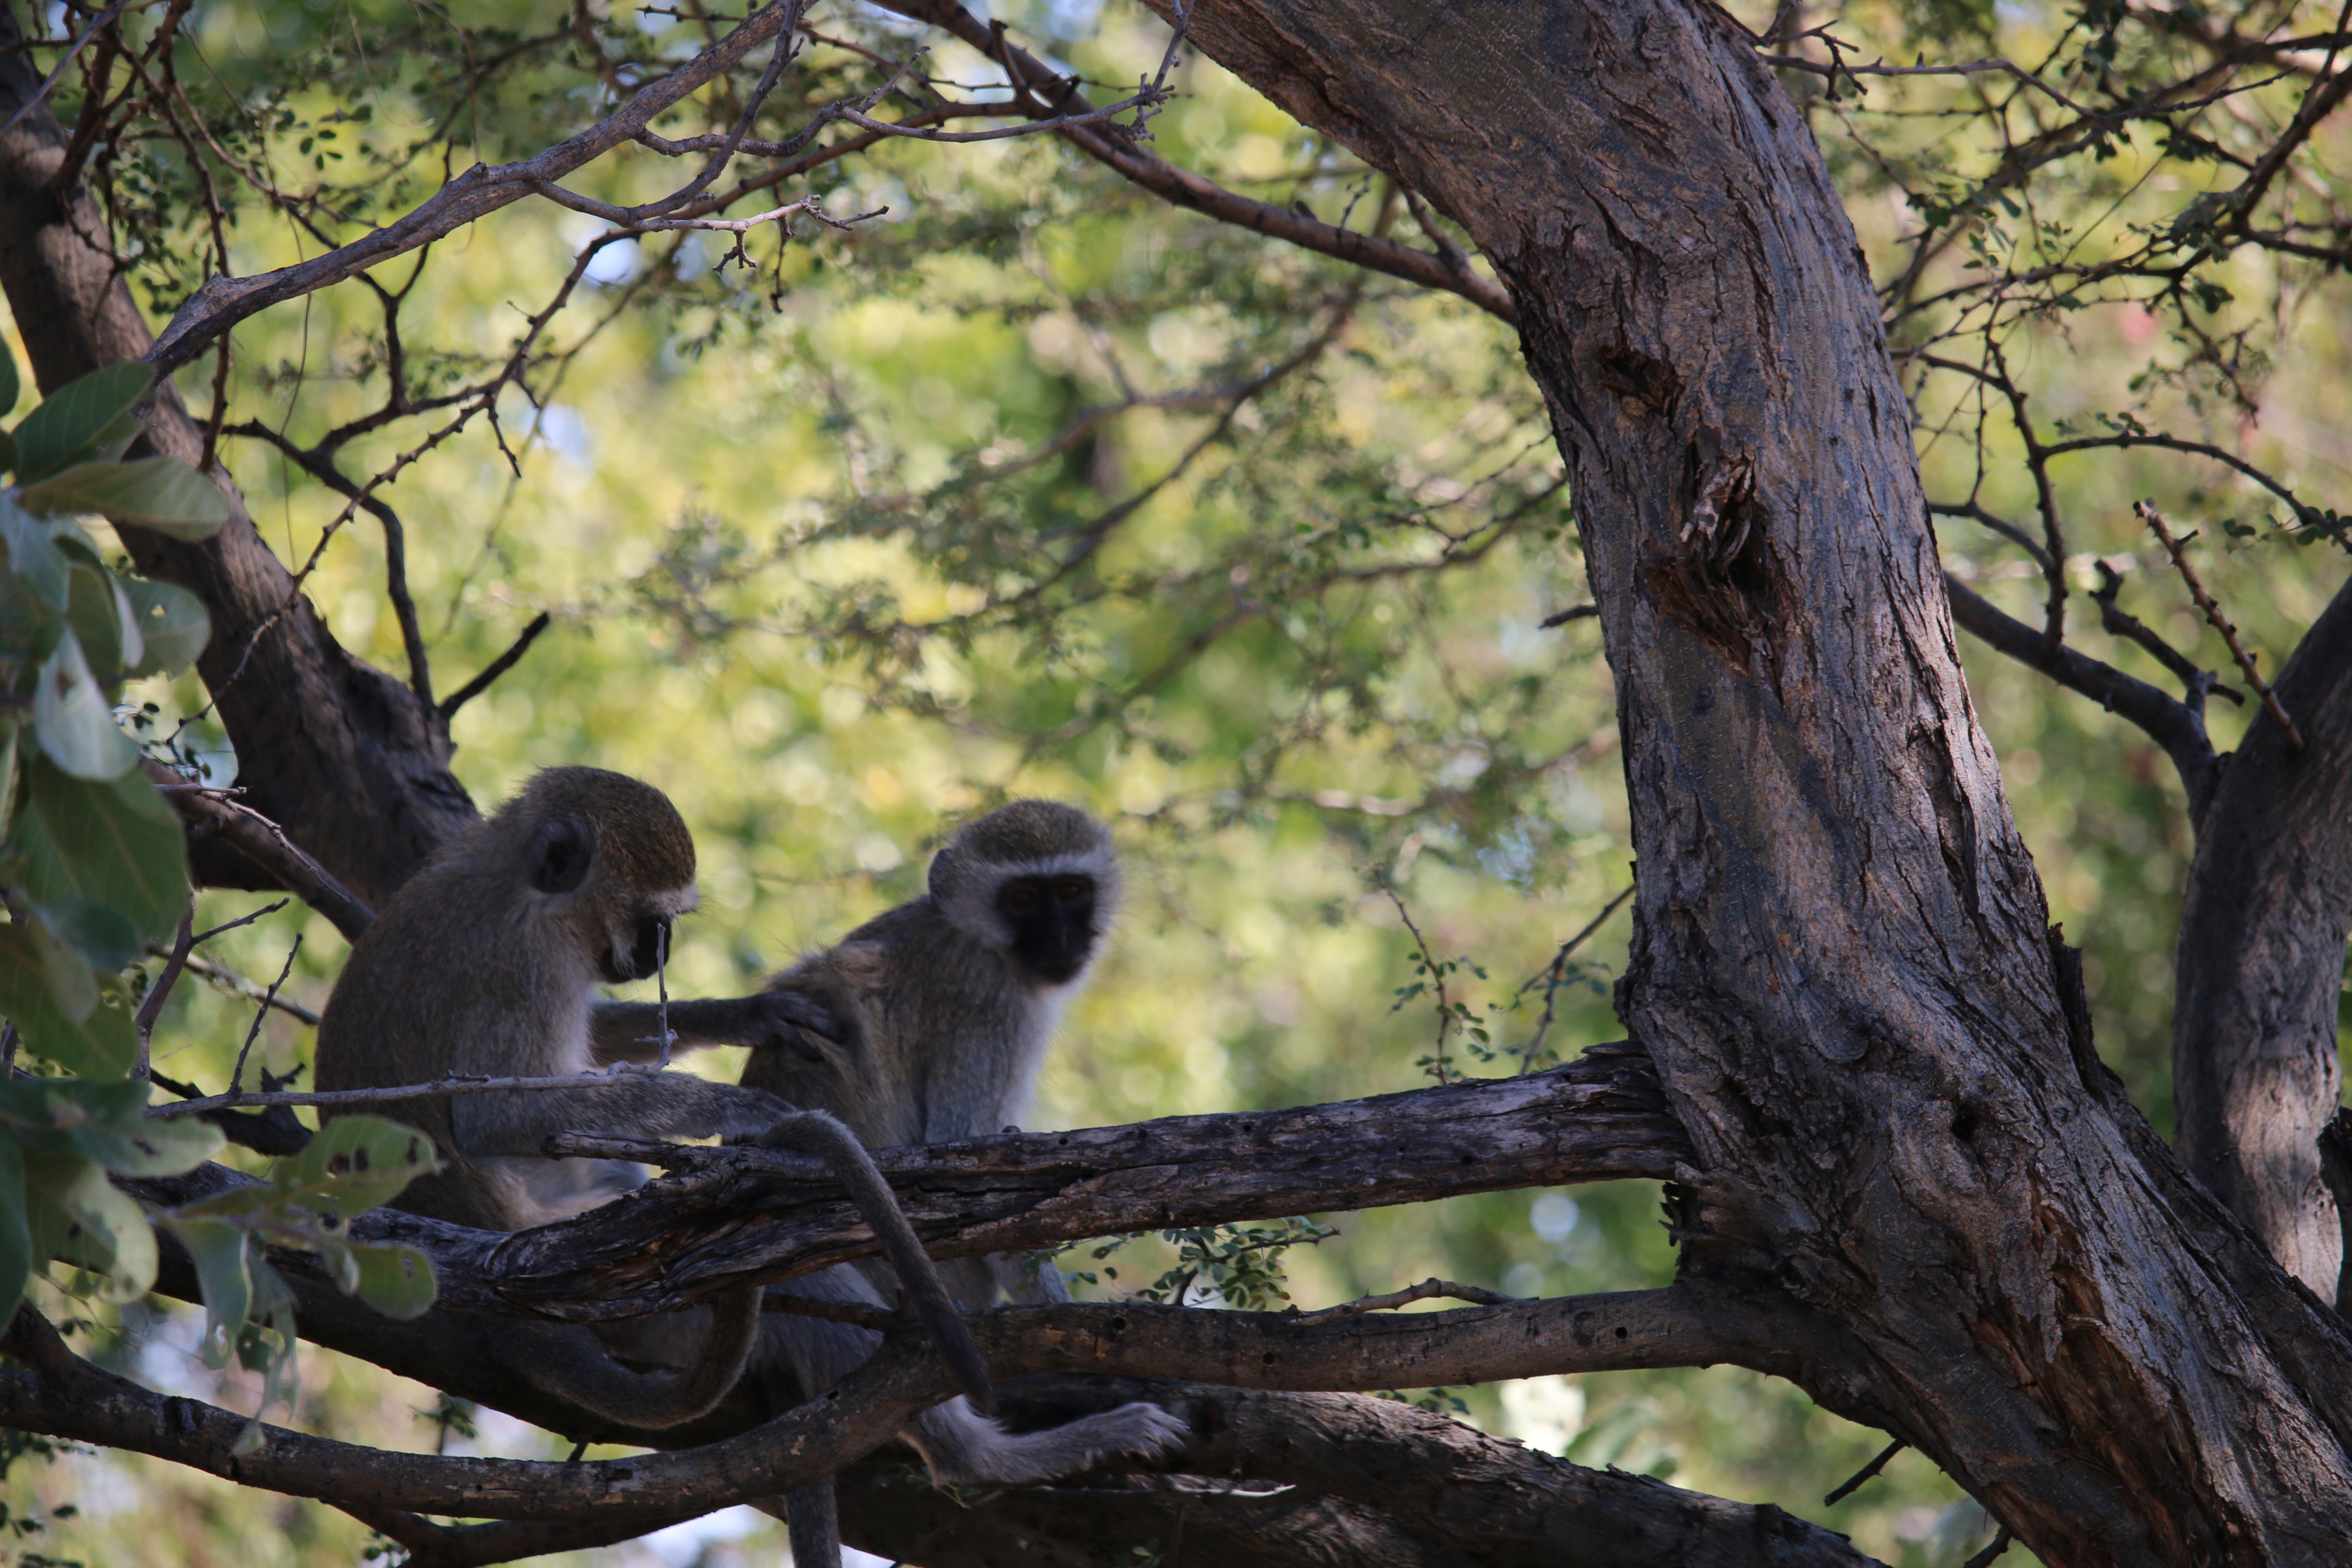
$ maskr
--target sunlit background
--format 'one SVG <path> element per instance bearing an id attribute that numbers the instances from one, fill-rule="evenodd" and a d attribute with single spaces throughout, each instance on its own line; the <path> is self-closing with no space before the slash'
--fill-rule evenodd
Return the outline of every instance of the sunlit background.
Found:
<path id="1" fill-rule="evenodd" d="M 747 272 L 712 235 L 609 247 L 549 334 L 562 373 L 417 459 L 385 493 L 406 525 L 409 580 L 444 693 L 487 664 L 541 610 L 554 627 L 455 724 L 457 775 L 486 806 L 544 764 L 586 762 L 642 775 L 669 792 L 698 835 L 704 903 L 680 931 L 674 989 L 730 994 L 920 889 L 930 846 L 963 816 L 1012 795 L 1070 799 L 1112 821 L 1130 873 L 1115 945 L 1065 1029 L 1031 1123 L 1046 1128 L 1329 1100 L 1514 1070 L 1549 1005 L 1549 1053 L 1619 1037 L 1608 994 L 1627 939 L 1620 908 L 1548 988 L 1547 964 L 1633 878 L 1610 679 L 1591 619 L 1541 623 L 1590 597 L 1543 407 L 1507 328 L 1469 307 L 1166 208 L 1051 141 L 894 146 L 811 175 L 830 213 L 890 209 L 855 232 L 755 237 Z M 2171 944 L 2191 841 L 2170 765 L 2137 731 L 1964 641 L 1972 687 L 2053 908 L 2085 959 L 2102 1052 L 2168 1131 Z M 1836 1508 L 1819 1500 L 1884 1445 L 1781 1383 L 1717 1368 L 1541 1380 L 1435 1395 L 1486 1432 L 1819 1520 L 1900 1568 L 1956 1566 L 1989 1532 L 1930 1462 L 1909 1452 Z M 2257 408 L 2164 379 L 2168 331 L 2137 304 L 2096 304 L 2018 336 L 2011 363 L 2046 420 L 2129 409 L 2273 463 L 2331 505 L 2351 470 L 2337 299 L 2288 297 L 2252 264 L 2223 322 L 2273 363 Z M 1529 1296 L 1662 1286 L 1673 1272 L 1654 1184 L 1625 1183 L 1326 1218 L 1340 1234 L 1286 1257 L 1292 1296 L 1312 1307 L 1437 1277 Z M 347 1517 L 129 1455 L 20 1458 L 7 1476 L 20 1559 L 254 1567 L 360 1561 L 369 1535 Z M 2094 456 L 2061 470 L 2082 587 L 2098 552 L 2126 573 L 2125 604 L 2209 664 L 2225 658 L 2126 510 L 2147 494 L 2209 533 L 2198 548 L 2273 670 L 2343 575 L 2322 552 L 2225 541 L 2221 519 L 2260 520 L 2252 494 L 2178 458 Z M 506 351 L 601 225 L 527 203 L 437 247 L 404 317 L 425 374 L 467 375 Z M 1205 60 L 1191 59 L 1154 130 L 1160 155 L 1252 194 L 1367 225 L 1386 195 L 1351 159 Z M 240 328 L 233 413 L 304 442 L 382 398 L 373 297 L 346 285 Z M 429 1390 L 306 1346 L 300 1421 L 315 1432 L 392 1447 L 553 1458 L 568 1446 L 491 1412 L 445 1426 Z M 191 37 L 240 91 L 373 25 L 368 5 L 199 4 Z M 191 1311 L 163 1303 L 97 1317 L 83 1343 L 150 1386 L 252 1409 L 258 1386 L 201 1367 Z M 331 146 L 424 135 L 427 110 L 397 69 L 358 96 L 340 85 L 285 89 L 267 153 L 289 181 L 313 170 L 336 110 L 371 106 Z M 385 669 L 405 668 L 378 528 L 363 516 L 339 531 L 308 590 L 342 643 Z M 1166 32 L 1138 10 L 1066 0 L 996 13 L 1099 81 L 1131 82 L 1159 58 Z M 2081 244 L 2096 247 L 2215 177 L 2133 141 L 2081 176 Z M 306 559 L 341 503 L 258 439 L 225 448 L 264 535 L 289 563 Z M 289 908 L 206 949 L 229 972 L 266 984 L 303 933 L 285 994 L 316 1009 L 345 952 L 331 925 Z M 219 1088 L 254 1008 L 226 982 L 182 988 L 157 1033 L 159 1071 Z M 773 1563 L 782 1527 L 743 1510 L 567 1563 Z M 1883 258 L 1912 219 L 1834 111 L 1816 116 L 1866 249 Z M 2041 593 L 2012 546 L 1948 519 L 1938 526 L 1951 566 L 2020 616 Z M 1971 415 L 1944 389 L 1921 400 L 1930 492 L 1967 495 L 1979 458 Z M 1872 136 L 1966 177 L 1972 153 L 1930 116 L 1873 121 Z M 573 184 L 612 200 L 658 195 L 676 171 L 643 154 L 606 160 Z M 1488 1040 L 1440 1031 L 1399 900 Z M 2011 434 L 1992 426 L 1979 498 L 1994 511 L 2028 512 Z M 236 231 L 240 272 L 317 251 L 257 211 Z M 482 158 L 511 157 L 549 139 L 520 103 L 477 127 Z M 408 420 L 352 444 L 346 472 L 384 468 L 436 426 Z M 1936 16 L 1864 6 L 1845 25 L 1895 55 Z M 278 1072 L 308 1059 L 309 1030 L 279 1014 L 257 1047 Z M 1149 1283 L 1168 1263 L 1157 1242 L 1127 1248 L 1097 1293 Z M 194 679 L 135 693 L 167 731 L 204 701 Z M 966 84 L 1002 79 L 984 59 L 934 38 L 930 70 Z M 458 21 L 544 27 L 561 6 L 454 6 Z M 904 47 L 887 17 L 831 8 L 816 25 Z M 2046 42 L 2035 6 L 1992 23 L 2020 57 Z M 673 19 L 614 5 L 611 23 L 695 45 Z M 2080 613 L 2080 645 L 2153 679 L 2144 655 L 2110 647 Z M 200 926 L 268 900 L 208 893 Z M 231 774 L 226 740 L 199 717 L 189 733 Z M 202 407 L 209 361 L 180 378 Z M 1932 104 L 1928 85 L 1872 102 Z M 2216 706 L 2225 747 L 2244 717 Z"/>

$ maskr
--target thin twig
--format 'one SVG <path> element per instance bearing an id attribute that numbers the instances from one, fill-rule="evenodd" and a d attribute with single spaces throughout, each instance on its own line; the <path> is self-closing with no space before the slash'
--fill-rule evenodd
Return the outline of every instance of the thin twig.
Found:
<path id="1" fill-rule="evenodd" d="M 149 1108 L 147 1115 L 163 1120 L 233 1107 L 299 1106 L 341 1106 L 387 1102 L 411 1099 L 445 1098 L 492 1091 L 555 1089 L 614 1084 L 630 1076 L 658 1070 L 647 1065 L 621 1062 L 608 1069 L 543 1078 L 499 1078 L 478 1075 L 455 1075 L 425 1083 L 329 1091 L 229 1092 L 180 1104 Z"/>
<path id="2" fill-rule="evenodd" d="M 1434 1055 L 1426 1069 L 1440 1086 L 1451 1082 L 1451 1067 L 1445 1042 L 1455 1020 L 1441 965 L 1402 900 L 1385 875 L 1381 876 L 1379 885 L 1396 909 L 1401 920 L 1415 942 L 1421 956 L 1423 970 L 1436 994 L 1438 1019 Z"/>
<path id="3" fill-rule="evenodd" d="M 184 971 L 248 1001 L 264 1005 L 314 1028 L 320 1016 L 311 1009 L 283 995 L 268 997 L 264 985 L 198 953 L 192 953 L 184 963 Z M 147 950 L 150 957 L 169 958 L 169 950 L 157 943 L 150 943 Z"/>
<path id="4" fill-rule="evenodd" d="M 2147 501 L 2134 502 L 2134 512 L 2145 521 L 2168 553 L 2193 598 L 2210 624 L 2220 633 L 2249 685 L 2256 690 L 2273 721 L 2280 727 L 2292 751 L 2302 752 L 2305 741 L 2270 687 L 2259 674 L 2252 658 L 2241 644 L 2236 630 L 2204 587 L 2186 556 L 2185 542 L 2175 539 L 2158 510 Z"/>
<path id="5" fill-rule="evenodd" d="M 1539 629 L 1549 629 L 1585 618 L 1597 617 L 1600 612 L 1597 603 L 1589 603 L 1573 606 L 1549 616 L 1538 623 Z"/>
<path id="6" fill-rule="evenodd" d="M 477 675 L 439 704 L 438 710 L 445 722 L 467 703 L 480 694 L 518 662 L 551 623 L 551 614 L 542 611 L 530 621 L 510 647 L 494 659 Z"/>
<path id="7" fill-rule="evenodd" d="M 1580 931 L 1561 944 L 1545 970 L 1521 986 L 1514 997 L 1515 1003 L 1540 982 L 1545 987 L 1545 1006 L 1536 1032 L 1520 1054 L 1519 1074 L 1524 1076 L 1541 1049 L 1555 1018 L 1557 992 L 1563 984 L 1566 962 L 1635 890 L 1634 884 L 1629 884 Z"/>
<path id="8" fill-rule="evenodd" d="M 1991 1542 L 1982 1550 L 1967 1560 L 1961 1568 L 1986 1568 L 2007 1550 L 2013 1541 L 2012 1531 L 2005 1525 L 2000 1529 Z"/>
<path id="9" fill-rule="evenodd" d="M 1363 1298 L 1328 1308 L 1301 1313 L 1295 1310 L 1283 1315 L 1292 1323 L 1304 1326 L 1347 1318 L 1371 1311 L 1388 1310 L 1427 1300 L 1444 1299 L 1460 1300 L 1478 1305 L 1507 1305 L 1523 1300 L 1476 1287 L 1459 1285 L 1433 1277 L 1416 1285 L 1382 1295 Z"/>
<path id="10" fill-rule="evenodd" d="M 2136 616 L 2121 609 L 2117 601 L 2123 579 L 2105 560 L 2094 562 L 2102 584 L 2091 593 L 2092 599 L 2100 605 L 2102 626 L 2109 635 L 2122 637 L 2137 644 L 2180 680 L 2193 700 L 2200 701 L 2206 693 L 2219 694 L 2235 704 L 2242 705 L 2244 694 L 2216 680 L 2211 673 L 2200 668 Z"/>
<path id="11" fill-rule="evenodd" d="M 234 1066 L 227 1098 L 233 1101 L 240 1092 L 243 1071 L 251 1049 L 269 1010 L 269 1004 L 290 973 L 290 970 L 302 943 L 302 933 L 298 931 L 290 944 L 279 974 L 270 984 L 256 1014 Z"/>
<path id="12" fill-rule="evenodd" d="M 1824 1496 L 1823 1506 L 1833 1506 L 1853 1492 L 1882 1470 L 1887 1463 L 1907 1446 L 1904 1440 L 1895 1439 L 1848 1479 Z"/>
<path id="13" fill-rule="evenodd" d="M 167 956 L 166 964 L 142 1001 L 133 1018 L 139 1040 L 138 1055 L 132 1077 L 147 1078 L 150 1067 L 150 1043 L 154 1024 L 187 962 L 196 939 L 193 928 L 194 897 L 192 892 L 183 913 L 173 944 Z"/>
<path id="14" fill-rule="evenodd" d="M 87 44 L 101 30 L 114 22 L 128 4 L 128 0 L 112 0 L 111 4 L 74 39 L 47 79 L 42 81 L 31 96 L 0 127 L 0 135 L 5 135 L 44 101 Z"/>

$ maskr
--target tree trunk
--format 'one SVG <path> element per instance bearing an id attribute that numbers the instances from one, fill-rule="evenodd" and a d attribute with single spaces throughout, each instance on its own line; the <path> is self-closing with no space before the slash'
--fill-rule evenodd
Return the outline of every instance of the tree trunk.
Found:
<path id="1" fill-rule="evenodd" d="M 428 699 L 344 651 L 258 533 L 225 469 L 209 470 L 233 504 L 230 521 L 210 540 L 192 544 L 130 525 L 118 531 L 139 572 L 194 592 L 210 610 L 213 636 L 197 666 L 236 751 L 247 803 L 278 823 L 363 900 L 380 906 L 441 840 L 476 819 L 472 803 L 448 769 L 448 725 Z M 123 279 L 104 218 L 83 186 L 55 190 L 68 138 L 44 101 L 0 140 L 0 279 L 40 387 L 47 393 L 99 367 L 143 357 L 153 339 Z M 11 0 L 0 0 L 0 123 L 13 116 L 39 85 Z M 168 383 L 159 387 L 145 437 L 154 450 L 196 464 L 205 457 L 204 433 Z M 215 844 L 193 846 L 199 879 L 220 886 L 270 887 L 253 867 Z"/>
<path id="2" fill-rule="evenodd" d="M 2336 1113 L 2341 1089 L 2336 1037 L 2347 929 L 2352 929 L 2352 587 L 2344 589 L 2310 629 L 2282 672 L 2274 690 L 2307 743 L 2296 752 L 2265 711 L 2256 716 L 2201 820 L 2177 951 L 2174 1069 L 2179 1148 L 2189 1169 L 2246 1222 L 2279 1261 L 2324 1300 L 2335 1301 L 2346 1247 L 2336 1200 L 2322 1179 L 2319 1132 Z"/>
<path id="3" fill-rule="evenodd" d="M 1855 239 L 1802 119 L 1727 16 L 1661 0 L 1602 6 L 1555 0 L 1457 14 L 1392 0 L 1197 0 L 1192 39 L 1286 108 L 1436 200 L 1480 243 L 1518 302 L 1528 360 L 1553 410 L 1616 680 L 1640 871 L 1635 938 L 1619 1003 L 1693 1135 L 1706 1177 L 1685 1205 L 1685 1270 L 1727 1288 L 1784 1292 L 1849 1329 L 1871 1374 L 1808 1384 L 1817 1399 L 1920 1446 L 2053 1564 L 2340 1563 L 2352 1523 L 2345 1413 L 2299 1388 L 2283 1363 L 2302 1335 L 2352 1350 L 2315 1301 L 2286 1293 L 2259 1308 L 2231 1287 L 2233 1262 L 2191 1244 L 2168 1187 L 2101 1072 L 2084 1073 L 2045 934 L 2045 903 L 1965 689 L 1917 479 L 1908 420 Z"/>

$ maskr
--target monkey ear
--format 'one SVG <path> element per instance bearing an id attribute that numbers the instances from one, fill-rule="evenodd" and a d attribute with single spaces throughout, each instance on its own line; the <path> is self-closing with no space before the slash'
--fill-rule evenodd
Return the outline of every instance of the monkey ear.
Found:
<path id="1" fill-rule="evenodd" d="M 530 880 L 534 889 L 551 895 L 575 891 L 585 880 L 592 860 L 592 839 L 586 825 L 572 817 L 554 817 L 543 824 L 533 836 L 527 852 Z"/>

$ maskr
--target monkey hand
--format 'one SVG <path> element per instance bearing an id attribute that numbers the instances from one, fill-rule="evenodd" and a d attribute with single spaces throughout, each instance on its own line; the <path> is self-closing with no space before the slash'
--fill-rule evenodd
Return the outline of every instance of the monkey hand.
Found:
<path id="1" fill-rule="evenodd" d="M 780 1049 L 811 1062 L 827 1059 L 819 1040 L 837 1045 L 847 1041 L 852 1032 L 846 1020 L 815 996 L 797 990 L 772 990 L 744 1000 L 751 1013 L 746 1042 L 755 1049 Z"/>

